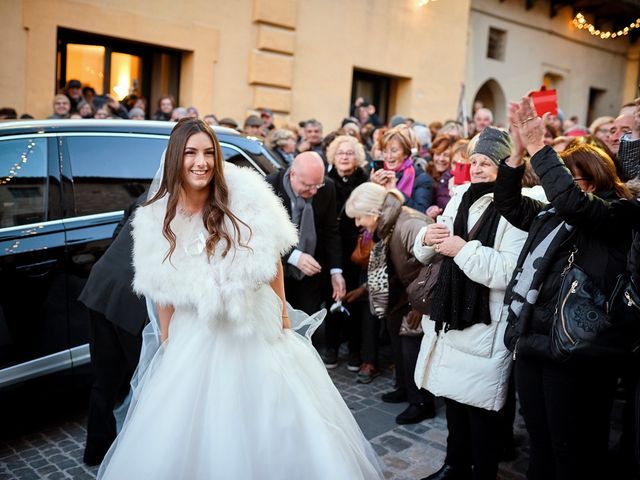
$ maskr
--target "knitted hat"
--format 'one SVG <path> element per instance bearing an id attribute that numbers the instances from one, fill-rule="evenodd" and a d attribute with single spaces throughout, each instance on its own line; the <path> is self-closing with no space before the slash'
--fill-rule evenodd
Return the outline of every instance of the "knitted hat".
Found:
<path id="1" fill-rule="evenodd" d="M 504 159 L 511 155 L 512 147 L 512 142 L 508 132 L 494 127 L 488 126 L 480 134 L 473 150 L 472 154 L 481 154 L 486 156 L 490 159 L 497 165 Z"/>

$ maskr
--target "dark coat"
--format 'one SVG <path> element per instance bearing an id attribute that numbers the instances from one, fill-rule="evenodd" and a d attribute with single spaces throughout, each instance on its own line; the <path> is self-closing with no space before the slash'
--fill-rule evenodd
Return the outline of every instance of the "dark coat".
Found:
<path id="1" fill-rule="evenodd" d="M 276 160 L 282 167 L 283 168 L 287 168 L 290 166 L 295 155 L 291 155 L 291 160 L 290 162 L 286 155 L 280 148 L 275 147 L 270 150 Z"/>
<path id="2" fill-rule="evenodd" d="M 428 207 L 432 204 L 433 186 L 433 180 L 431 176 L 426 173 L 423 169 L 418 166 L 414 166 L 415 172 L 415 176 L 411 197 L 405 197 L 405 205 L 408 207 L 418 211 L 421 213 L 425 213 Z M 402 172 L 397 172 L 396 175 L 397 183 L 399 183 L 402 176 Z"/>
<path id="3" fill-rule="evenodd" d="M 317 239 L 317 245 L 313 257 L 321 266 L 324 272 L 334 268 L 342 268 L 342 252 L 340 235 L 338 229 L 336 202 L 336 189 L 333 181 L 325 176 L 325 186 L 318 190 L 312 201 Z M 287 170 L 281 170 L 270 175 L 266 179 L 271 185 L 277 195 L 281 198 L 291 219 L 292 201 L 284 189 L 283 178 Z M 290 252 L 283 257 L 283 262 L 287 261 Z"/>
<path id="4" fill-rule="evenodd" d="M 629 270 L 633 278 L 636 283 L 636 285 L 640 285 L 640 232 L 637 232 L 635 235 L 630 254 L 629 259 Z"/>
<path id="5" fill-rule="evenodd" d="M 334 168 L 326 175 L 334 181 L 336 192 L 336 207 L 338 214 L 338 227 L 341 239 L 342 255 L 343 275 L 347 284 L 347 289 L 355 288 L 358 284 L 359 276 L 361 268 L 351 262 L 350 258 L 352 253 L 355 249 L 360 229 L 355 225 L 355 220 L 347 216 L 345 210 L 345 205 L 348 198 L 356 187 L 368 181 L 368 176 L 362 168 L 357 168 L 353 174 L 349 176 L 341 177 Z"/>
<path id="6" fill-rule="evenodd" d="M 86 284 L 78 299 L 82 303 L 90 309 L 100 313 L 109 321 L 134 335 L 139 335 L 147 320 L 147 313 L 145 299 L 137 296 L 132 289 L 132 285 L 134 274 L 132 254 L 133 244 L 131 221 L 133 211 L 146 200 L 146 192 L 125 212 L 125 216 L 114 232 L 115 238 L 104 254 L 93 266 Z"/>
<path id="7" fill-rule="evenodd" d="M 433 189 L 432 205 L 435 205 L 443 209 L 446 207 L 451 198 L 449 187 L 449 182 L 453 175 L 452 170 L 448 170 L 440 176 L 437 182 L 434 182 Z"/>
<path id="8" fill-rule="evenodd" d="M 583 193 L 573 180 L 572 175 L 552 148 L 547 146 L 533 156 L 531 163 L 540 180 L 549 201 L 549 205 L 521 195 L 521 182 L 525 167 L 512 168 L 504 163 L 500 166 L 494 194 L 494 203 L 497 209 L 513 226 L 529 233 L 514 272 L 514 277 L 521 269 L 527 255 L 559 224 L 564 221 L 575 228 L 574 232 L 552 256 L 540 260 L 547 264 L 536 304 L 517 318 L 511 314 L 508 321 L 517 323 L 511 331 L 520 333 L 518 345 L 518 354 L 533 354 L 548 357 L 550 332 L 561 281 L 561 272 L 567 264 L 569 255 L 574 246 L 578 249 L 575 261 L 590 277 L 607 296 L 612 291 L 618 275 L 624 271 L 631 238 L 631 226 L 618 215 L 615 204 L 620 202 L 614 192 L 599 192 L 595 195 Z M 516 336 L 509 336 L 506 340 L 507 345 L 512 351 L 515 346 Z M 512 281 L 505 295 L 505 303 L 511 303 Z M 555 208 L 555 214 L 539 216 L 540 211 Z M 533 283 L 538 284 L 538 279 L 534 278 Z"/>

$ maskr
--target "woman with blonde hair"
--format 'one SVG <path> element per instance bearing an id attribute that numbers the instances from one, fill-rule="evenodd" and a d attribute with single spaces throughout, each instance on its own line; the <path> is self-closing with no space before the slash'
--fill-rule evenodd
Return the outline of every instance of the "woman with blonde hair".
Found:
<path id="1" fill-rule="evenodd" d="M 326 152 L 329 169 L 327 176 L 334 181 L 336 192 L 336 210 L 338 214 L 338 227 L 341 239 L 343 276 L 345 280 L 347 291 L 355 290 L 361 282 L 361 268 L 351 261 L 351 255 L 355 248 L 358 240 L 358 228 L 353 219 L 348 217 L 345 213 L 345 203 L 355 188 L 368 181 L 368 176 L 363 169 L 366 164 L 364 148 L 356 137 L 349 135 L 338 135 L 331 141 Z M 325 321 L 325 330 L 327 349 L 323 358 L 326 367 L 330 369 L 338 366 L 338 353 L 343 329 L 348 342 L 348 362 L 347 367 L 350 371 L 359 372 L 361 365 L 361 345 L 362 341 L 361 326 L 366 309 L 362 309 L 362 303 L 348 298 L 344 302 L 351 303 L 348 307 L 350 315 L 346 315 L 342 310 L 329 314 Z"/>
<path id="2" fill-rule="evenodd" d="M 432 197 L 432 179 L 424 170 L 413 165 L 413 155 L 418 152 L 419 147 L 416 136 L 412 129 L 405 125 L 398 125 L 385 133 L 379 141 L 384 159 L 384 169 L 371 172 L 371 181 L 388 189 L 395 188 L 401 192 L 407 206 L 423 213 L 431 205 Z"/>
<path id="3" fill-rule="evenodd" d="M 378 319 L 384 321 L 391 340 L 396 376 L 396 389 L 382 395 L 382 401 L 389 403 L 409 402 L 409 406 L 396 417 L 396 424 L 413 424 L 435 415 L 435 408 L 432 395 L 416 386 L 413 377 L 422 334 L 418 326 L 421 316 L 409 303 L 406 288 L 417 276 L 422 265 L 412 255 L 413 241 L 421 228 L 432 221 L 422 213 L 403 205 L 406 196 L 397 189 L 387 189 L 375 183 L 367 182 L 357 187 L 346 202 L 346 214 L 355 220 L 356 225 L 365 228 L 373 237 L 374 242 L 368 266 L 368 278 L 366 288 L 368 292 L 370 311 Z"/>

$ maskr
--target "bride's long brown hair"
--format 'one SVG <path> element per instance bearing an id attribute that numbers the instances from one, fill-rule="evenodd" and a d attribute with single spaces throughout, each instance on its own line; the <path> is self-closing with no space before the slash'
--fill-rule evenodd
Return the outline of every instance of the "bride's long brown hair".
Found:
<path id="1" fill-rule="evenodd" d="M 184 152 L 188 139 L 193 135 L 201 132 L 209 136 L 213 144 L 214 154 L 213 176 L 209 186 L 209 194 L 202 213 L 203 224 L 209 233 L 206 243 L 206 248 L 209 258 L 213 254 L 216 244 L 221 240 L 225 242 L 225 247 L 221 255 L 225 257 L 231 249 L 237 246 L 224 221 L 226 215 L 229 219 L 238 245 L 246 247 L 242 242 L 239 224 L 243 225 L 249 229 L 249 238 L 251 234 L 251 228 L 231 212 L 228 206 L 229 198 L 229 192 L 224 176 L 223 157 L 220 145 L 215 134 L 209 125 L 199 119 L 183 118 L 176 124 L 171 133 L 166 152 L 162 179 L 158 191 L 145 203 L 148 205 L 168 195 L 167 205 L 162 230 L 164 237 L 169 241 L 170 247 L 164 259 L 170 258 L 176 247 L 176 236 L 170 225 L 176 214 L 177 207 L 182 188 L 183 174 L 183 162 Z"/>

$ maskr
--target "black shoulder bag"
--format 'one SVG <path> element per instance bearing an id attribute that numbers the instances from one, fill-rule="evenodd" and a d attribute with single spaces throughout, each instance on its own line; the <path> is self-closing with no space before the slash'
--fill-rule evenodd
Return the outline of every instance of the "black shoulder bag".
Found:
<path id="1" fill-rule="evenodd" d="M 554 358 L 563 362 L 571 360 L 608 358 L 613 359 L 628 356 L 640 348 L 640 296 L 631 275 L 626 273 L 620 275 L 611 296 L 607 298 L 589 277 L 574 261 L 577 248 L 574 248 L 569 257 L 567 265 L 563 271 L 561 285 L 555 311 L 551 334 L 551 351 Z"/>

